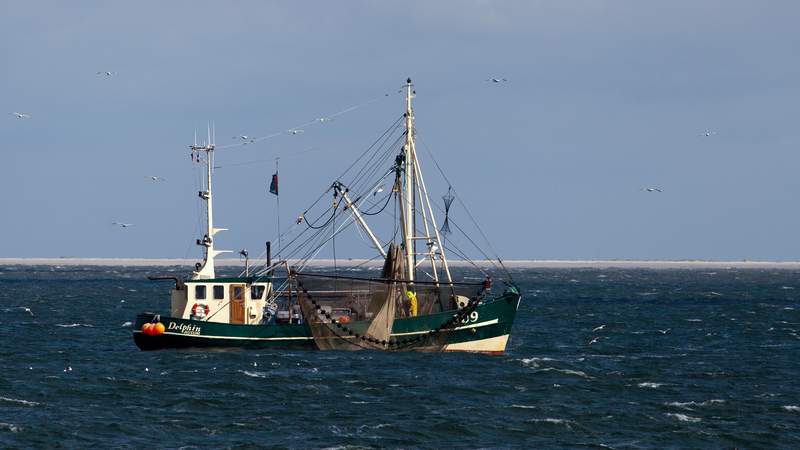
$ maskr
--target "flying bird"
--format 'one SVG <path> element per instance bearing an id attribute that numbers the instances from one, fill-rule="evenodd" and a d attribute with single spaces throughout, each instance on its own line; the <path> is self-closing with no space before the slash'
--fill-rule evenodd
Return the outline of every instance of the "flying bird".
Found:
<path id="1" fill-rule="evenodd" d="M 26 113 L 13 112 L 9 114 L 16 116 L 16 118 L 21 119 L 26 119 L 31 118 L 31 115 Z"/>
<path id="2" fill-rule="evenodd" d="M 288 130 L 288 133 L 294 135 L 300 134 L 304 132 L 304 130 L 300 129 L 291 129 L 293 130 Z"/>
<path id="3" fill-rule="evenodd" d="M 112 222 L 112 225 L 116 225 L 122 227 L 122 228 L 126 228 L 135 226 L 134 224 L 130 223 L 126 223 Z"/>
<path id="4" fill-rule="evenodd" d="M 489 78 L 485 80 L 493 83 L 497 83 L 509 81 L 505 78 L 496 78 L 492 77 L 494 78 Z"/>
<path id="5" fill-rule="evenodd" d="M 605 324 L 599 326 L 594 328 L 592 331 L 594 332 L 603 330 L 606 326 Z"/>
<path id="6" fill-rule="evenodd" d="M 333 120 L 331 117 L 322 117 L 318 119 L 319 122 L 324 123 L 329 122 Z"/>
<path id="7" fill-rule="evenodd" d="M 663 192 L 660 188 L 648 187 L 646 188 L 639 189 L 642 191 L 651 192 Z"/>
<path id="8" fill-rule="evenodd" d="M 156 176 L 148 176 L 149 179 L 156 182 L 162 182 L 166 181 L 166 179 L 162 177 Z"/>
<path id="9" fill-rule="evenodd" d="M 597 342 L 601 339 L 600 337 L 596 337 L 592 339 L 588 344 L 589 345 L 591 345 Z"/>
<path id="10" fill-rule="evenodd" d="M 670 328 L 663 330 L 656 330 L 663 334 L 666 334 L 672 329 Z"/>
<path id="11" fill-rule="evenodd" d="M 375 196 L 380 193 L 384 191 L 384 186 L 382 185 L 376 189 L 373 193 L 373 196 Z"/>
<path id="12" fill-rule="evenodd" d="M 707 128 L 707 130 L 700 134 L 699 136 L 705 137 L 709 137 L 717 134 L 716 131 L 708 130 Z"/>
<path id="13" fill-rule="evenodd" d="M 20 307 L 23 311 L 28 313 L 29 314 L 33 317 L 35 317 L 34 313 L 32 312 L 30 308 L 26 307 Z"/>
<path id="14" fill-rule="evenodd" d="M 108 77 L 112 77 L 110 76 L 116 75 L 116 72 L 108 71 L 99 71 L 95 73 L 98 75 L 102 75 Z"/>

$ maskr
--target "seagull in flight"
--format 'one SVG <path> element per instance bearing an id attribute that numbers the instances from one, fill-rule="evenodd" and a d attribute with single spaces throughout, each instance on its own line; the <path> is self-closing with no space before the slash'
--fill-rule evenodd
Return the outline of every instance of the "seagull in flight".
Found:
<path id="1" fill-rule="evenodd" d="M 162 182 L 166 181 L 166 179 L 162 177 L 156 176 L 148 176 L 149 179 L 156 182 Z"/>
<path id="2" fill-rule="evenodd" d="M 606 326 L 605 324 L 599 326 L 594 328 L 592 331 L 594 332 L 603 330 Z"/>
<path id="3" fill-rule="evenodd" d="M 304 130 L 300 129 L 291 129 L 293 130 L 288 130 L 288 133 L 294 135 L 300 134 L 304 132 Z"/>
<path id="4" fill-rule="evenodd" d="M 35 317 L 34 313 L 32 312 L 30 308 L 26 307 L 20 307 L 23 311 L 28 313 L 33 317 Z"/>
<path id="5" fill-rule="evenodd" d="M 496 78 L 492 77 L 485 80 L 494 83 L 506 82 L 509 81 L 505 78 Z"/>
<path id="6" fill-rule="evenodd" d="M 322 117 L 317 120 L 322 123 L 326 123 L 331 121 L 334 119 L 330 117 Z"/>
<path id="7" fill-rule="evenodd" d="M 602 338 L 600 337 L 595 337 L 587 344 L 590 345 L 591 345 L 597 342 Z"/>
<path id="8" fill-rule="evenodd" d="M 109 71 L 99 71 L 95 73 L 98 75 L 102 75 L 108 77 L 109 77 L 113 76 L 117 74 L 117 72 Z"/>
<path id="9" fill-rule="evenodd" d="M 646 188 L 642 188 L 641 191 L 652 192 L 660 192 L 658 193 L 664 192 L 659 188 L 652 187 L 648 187 Z"/>
<path id="10" fill-rule="evenodd" d="M 121 227 L 124 228 L 132 227 L 135 225 L 131 223 L 124 223 L 116 222 L 112 222 L 112 225 L 116 225 Z"/>
<path id="11" fill-rule="evenodd" d="M 656 330 L 665 335 L 666 334 L 670 331 L 671 331 L 671 328 L 667 328 L 669 329 L 661 330 Z"/>
<path id="12" fill-rule="evenodd" d="M 716 131 L 709 130 L 707 129 L 702 133 L 698 136 L 707 137 L 709 137 L 717 134 Z"/>
<path id="13" fill-rule="evenodd" d="M 19 119 L 26 119 L 31 118 L 31 115 L 26 113 L 15 112 L 9 113 Z"/>
<path id="14" fill-rule="evenodd" d="M 380 193 L 384 191 L 384 186 L 382 185 L 376 189 L 373 193 L 373 196 L 375 196 Z"/>

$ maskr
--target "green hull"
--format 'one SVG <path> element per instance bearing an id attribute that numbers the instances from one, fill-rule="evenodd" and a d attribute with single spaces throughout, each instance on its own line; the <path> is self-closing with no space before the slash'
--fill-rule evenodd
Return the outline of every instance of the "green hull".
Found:
<path id="1" fill-rule="evenodd" d="M 181 319 L 145 313 L 137 316 L 133 337 L 136 344 L 141 350 L 155 350 L 171 348 L 224 348 L 291 349 L 317 349 L 309 327 L 304 324 L 260 325 L 240 325 Z M 442 331 L 439 336 L 437 350 L 454 351 L 471 351 L 489 353 L 502 353 L 513 323 L 521 296 L 512 292 L 507 292 L 501 296 L 478 305 L 473 312 L 454 328 Z M 408 339 L 418 336 L 424 336 L 452 318 L 453 311 L 394 320 L 392 338 Z M 155 336 L 146 335 L 141 330 L 142 324 L 159 320 L 167 327 L 163 334 Z M 356 333 L 363 333 L 367 326 L 368 322 L 355 322 L 347 326 Z M 407 350 L 430 351 L 424 345 Z"/>

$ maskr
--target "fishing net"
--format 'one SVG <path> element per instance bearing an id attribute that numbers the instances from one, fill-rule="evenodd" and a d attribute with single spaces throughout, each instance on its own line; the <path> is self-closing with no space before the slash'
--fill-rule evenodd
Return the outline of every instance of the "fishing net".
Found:
<path id="1" fill-rule="evenodd" d="M 453 328 L 477 303 L 481 288 L 474 284 L 439 284 L 428 282 L 417 282 L 411 283 L 401 279 L 403 271 L 403 259 L 398 249 L 391 245 L 381 277 L 376 279 L 301 273 L 294 274 L 298 289 L 298 301 L 317 348 L 324 350 L 357 350 L 367 348 L 394 351 L 423 349 L 433 351 L 439 350 L 445 345 L 447 331 Z"/>

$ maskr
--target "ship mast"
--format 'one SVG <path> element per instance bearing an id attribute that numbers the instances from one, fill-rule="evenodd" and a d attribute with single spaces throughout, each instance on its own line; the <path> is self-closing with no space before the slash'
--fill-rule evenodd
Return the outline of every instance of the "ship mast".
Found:
<path id="1" fill-rule="evenodd" d="M 193 272 L 193 279 L 211 279 L 215 278 L 215 268 L 214 259 L 218 254 L 231 252 L 227 250 L 215 250 L 214 245 L 214 237 L 216 233 L 228 230 L 225 228 L 215 228 L 213 225 L 213 206 L 212 185 L 214 150 L 214 136 L 210 127 L 208 128 L 208 141 L 202 146 L 198 146 L 195 138 L 195 143 L 189 147 L 200 161 L 200 153 L 205 153 L 206 171 L 206 189 L 198 192 L 199 197 L 206 202 L 207 224 L 207 229 L 205 234 L 202 239 L 197 239 L 197 245 L 205 247 L 205 252 L 203 264 L 198 263 L 197 270 Z"/>
<path id="2" fill-rule="evenodd" d="M 414 243 L 413 237 L 415 229 L 414 199 L 413 188 L 414 181 L 413 172 L 415 165 L 412 160 L 415 156 L 414 147 L 414 120 L 411 102 L 413 95 L 413 86 L 409 77 L 406 83 L 406 109 L 405 116 L 406 142 L 403 149 L 404 153 L 404 190 L 403 199 L 404 253 L 406 258 L 407 280 L 413 281 L 415 272 Z"/>
<path id="3" fill-rule="evenodd" d="M 430 261 L 432 276 L 435 282 L 440 282 L 436 259 L 441 260 L 441 267 L 445 279 L 448 284 L 452 283 L 452 279 L 430 200 L 424 181 L 420 165 L 416 154 L 414 116 L 411 101 L 415 94 L 410 77 L 406 82 L 406 111 L 405 116 L 406 140 L 403 150 L 403 161 L 404 185 L 401 193 L 404 255 L 406 259 L 407 280 L 414 281 L 416 268 L 426 259 Z M 422 215 L 422 223 L 424 235 L 416 236 L 417 210 L 415 199 L 419 200 L 419 209 Z M 425 240 L 426 248 L 425 252 L 416 253 L 416 240 Z M 417 263 L 416 257 L 422 255 L 424 259 Z"/>

